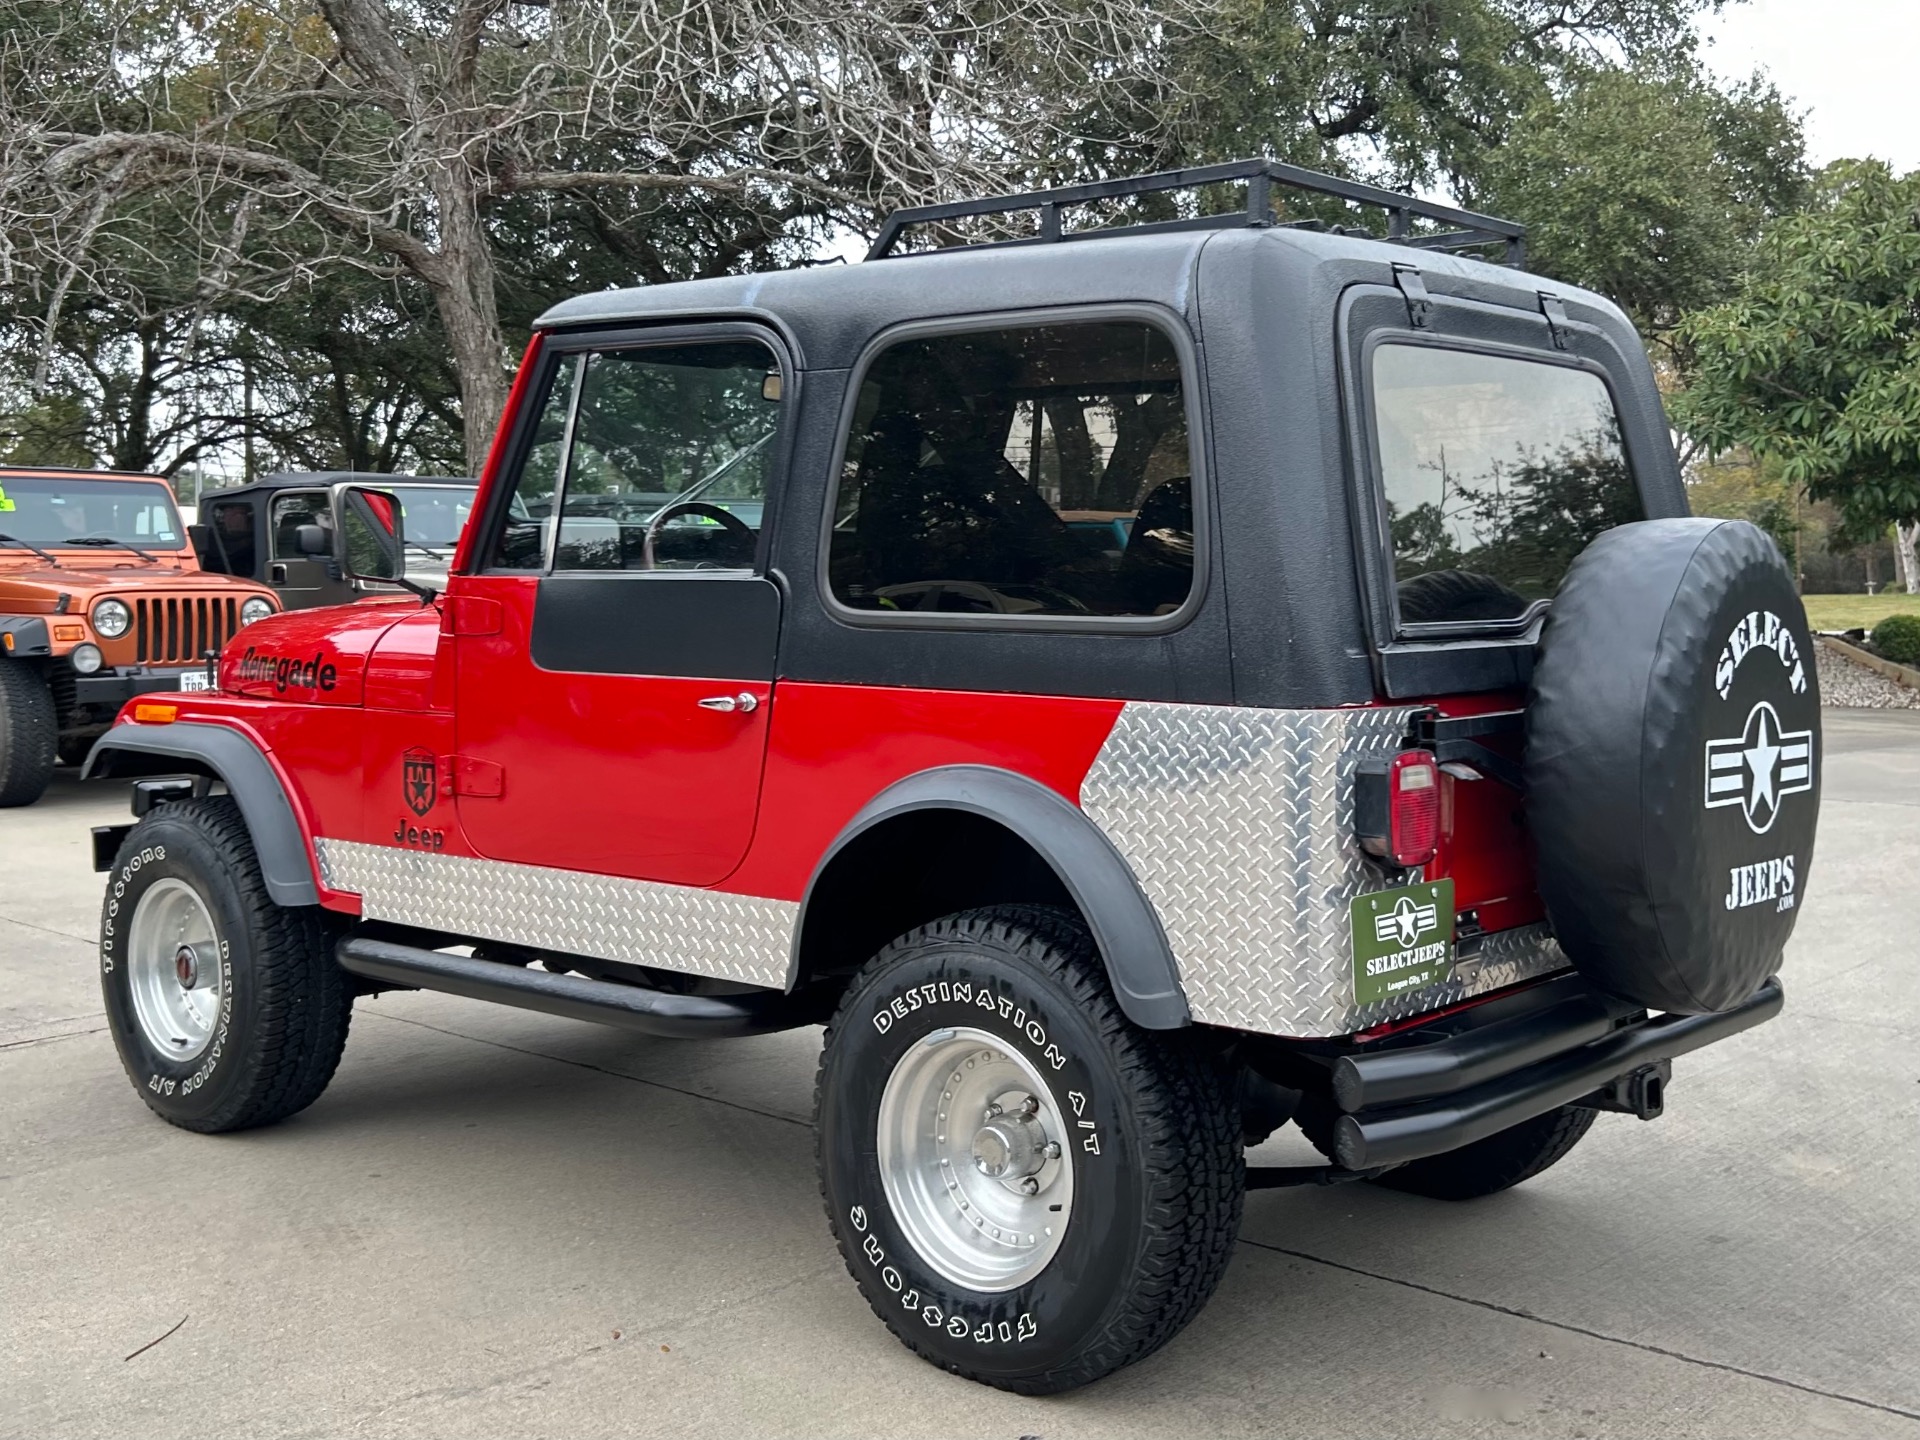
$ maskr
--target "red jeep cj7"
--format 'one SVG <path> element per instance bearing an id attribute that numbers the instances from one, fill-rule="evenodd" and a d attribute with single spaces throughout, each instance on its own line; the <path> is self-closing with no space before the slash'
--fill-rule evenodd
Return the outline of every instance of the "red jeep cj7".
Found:
<path id="1" fill-rule="evenodd" d="M 1246 1186 L 1361 1181 L 1458 1201 L 1514 1186 L 1562 1158 L 1602 1112 L 1660 1115 L 1674 1058 L 1777 1013 L 1776 968 L 1808 879 L 1818 798 L 1819 704 L 1805 619 L 1781 556 L 1751 525 L 1690 518 L 1652 374 L 1629 323 L 1606 300 L 1520 272 L 1520 226 L 1260 161 L 902 213 L 861 265 L 600 293 L 550 311 L 527 354 L 443 594 L 404 580 L 404 511 L 378 490 L 349 489 L 340 520 L 348 569 L 420 596 L 271 617 L 226 645 L 214 691 L 134 702 L 93 752 L 92 773 L 135 777 L 135 824 L 101 832 L 103 985 L 116 1044 L 145 1102 L 172 1124 L 213 1133 L 281 1120 L 319 1097 L 340 1059 L 354 995 L 416 986 L 679 1037 L 726 1037 L 827 1022 L 816 1100 L 821 1186 L 847 1265 L 881 1319 L 914 1350 L 951 1371 L 1028 1394 L 1079 1386 L 1155 1350 L 1197 1313 L 1228 1263 Z M 1244 213 L 1114 231 L 1062 231 L 1063 206 L 1232 179 L 1247 186 Z M 1036 210 L 1039 242 L 894 254 L 916 222 Z M 1387 209 L 1392 240 L 1274 218 L 1276 184 Z M 1291 1120 L 1328 1163 L 1248 1169 L 1243 1150 Z"/>

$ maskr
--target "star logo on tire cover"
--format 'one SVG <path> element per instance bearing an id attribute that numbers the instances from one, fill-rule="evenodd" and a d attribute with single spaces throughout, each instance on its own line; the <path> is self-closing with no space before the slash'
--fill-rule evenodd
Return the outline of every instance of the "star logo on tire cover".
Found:
<path id="1" fill-rule="evenodd" d="M 1813 788 L 1812 731 L 1785 731 L 1772 704 L 1762 701 L 1752 706 L 1741 736 L 1706 742 L 1705 808 L 1740 806 L 1750 830 L 1759 835 L 1771 829 L 1784 797 Z"/>

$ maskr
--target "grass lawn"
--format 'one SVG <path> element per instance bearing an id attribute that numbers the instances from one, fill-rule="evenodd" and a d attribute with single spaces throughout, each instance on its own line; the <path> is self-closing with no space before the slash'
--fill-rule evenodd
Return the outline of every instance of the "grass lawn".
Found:
<path id="1" fill-rule="evenodd" d="M 1896 613 L 1920 616 L 1920 596 L 1901 593 L 1882 593 L 1871 596 L 1860 594 L 1810 594 L 1803 597 L 1811 629 L 1818 630 L 1870 629 L 1880 620 Z"/>

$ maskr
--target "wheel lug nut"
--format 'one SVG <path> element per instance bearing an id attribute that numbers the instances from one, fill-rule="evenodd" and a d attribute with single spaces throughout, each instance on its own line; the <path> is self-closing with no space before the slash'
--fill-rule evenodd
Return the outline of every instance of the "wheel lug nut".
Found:
<path id="1" fill-rule="evenodd" d="M 1049 1141 L 1042 1152 L 1047 1160 L 1058 1159 L 1061 1153 L 1061 1148 L 1058 1142 Z"/>
<path id="2" fill-rule="evenodd" d="M 1028 1116 L 1032 1116 L 1038 1113 L 1039 1103 L 1036 1097 L 1029 1096 L 1021 1106 L 1021 1114 Z"/>
<path id="3" fill-rule="evenodd" d="M 1039 1183 L 1037 1178 L 1029 1176 L 1021 1181 L 1019 1187 L 1021 1193 L 1029 1196 L 1037 1194 L 1039 1189 Z"/>

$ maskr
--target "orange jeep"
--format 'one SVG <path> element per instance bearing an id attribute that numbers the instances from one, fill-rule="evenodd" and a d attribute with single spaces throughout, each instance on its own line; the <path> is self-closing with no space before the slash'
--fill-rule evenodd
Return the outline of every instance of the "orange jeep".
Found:
<path id="1" fill-rule="evenodd" d="M 253 582 L 202 572 L 168 483 L 157 476 L 0 466 L 0 806 L 30 805 L 44 793 L 56 761 L 77 765 L 126 700 L 149 691 L 205 687 L 206 659 L 240 628 L 281 608 L 271 589 Z"/>

